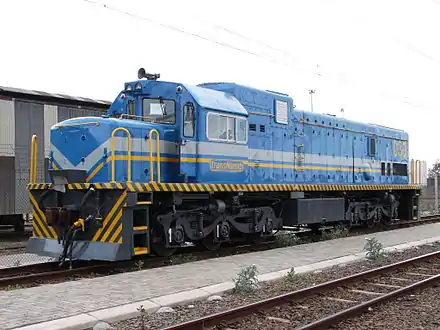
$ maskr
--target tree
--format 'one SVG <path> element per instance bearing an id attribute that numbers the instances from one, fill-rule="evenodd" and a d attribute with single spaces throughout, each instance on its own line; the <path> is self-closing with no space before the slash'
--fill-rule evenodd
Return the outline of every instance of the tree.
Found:
<path id="1" fill-rule="evenodd" d="M 428 171 L 428 178 L 434 178 L 436 176 L 440 176 L 440 160 L 436 160 L 432 167 Z"/>

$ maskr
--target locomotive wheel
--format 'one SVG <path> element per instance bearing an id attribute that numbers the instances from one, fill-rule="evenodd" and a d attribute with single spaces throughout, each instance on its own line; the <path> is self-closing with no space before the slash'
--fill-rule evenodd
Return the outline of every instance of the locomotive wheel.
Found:
<path id="1" fill-rule="evenodd" d="M 262 236 L 261 233 L 258 233 L 254 234 L 250 234 L 246 235 L 246 242 L 252 244 L 262 244 L 266 242 L 269 242 L 274 239 L 274 234 Z"/>
<path id="2" fill-rule="evenodd" d="M 163 231 L 153 227 L 150 234 L 151 243 L 150 245 L 152 250 L 157 256 L 164 257 L 168 257 L 175 253 L 177 249 L 178 248 L 168 248 L 165 246 L 166 242 Z"/>
<path id="3" fill-rule="evenodd" d="M 389 218 L 384 216 L 381 220 L 382 227 L 387 230 L 387 229 L 391 229 L 393 226 L 393 221 Z"/>
<path id="4" fill-rule="evenodd" d="M 320 224 L 309 224 L 308 227 L 310 230 L 313 238 L 314 237 L 320 237 L 322 235 L 322 231 L 320 230 L 321 226 Z"/>
<path id="5" fill-rule="evenodd" d="M 348 234 L 351 231 L 352 227 L 352 223 L 350 222 L 345 221 L 341 221 L 334 225 L 336 226 L 332 227 L 335 229 L 346 230 Z"/>
<path id="6" fill-rule="evenodd" d="M 213 242 L 213 235 L 211 234 L 201 240 L 198 240 L 193 243 L 197 246 L 197 247 L 211 251 L 214 251 L 219 250 L 222 244 L 221 242 Z"/>
<path id="7" fill-rule="evenodd" d="M 392 220 L 384 215 L 382 210 L 380 208 L 378 211 L 378 219 L 380 222 L 382 226 L 382 228 L 387 230 L 388 229 L 392 228 Z"/>
<path id="8" fill-rule="evenodd" d="M 366 224 L 369 229 L 372 229 L 375 225 L 374 219 L 368 219 L 366 222 Z"/>

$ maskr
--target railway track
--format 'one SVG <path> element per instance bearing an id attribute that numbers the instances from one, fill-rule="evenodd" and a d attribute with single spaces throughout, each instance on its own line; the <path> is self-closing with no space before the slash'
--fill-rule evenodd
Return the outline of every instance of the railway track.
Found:
<path id="1" fill-rule="evenodd" d="M 15 253 L 14 251 L 26 250 L 27 241 L 24 242 L 15 242 L 7 244 L 0 244 L 0 254 Z"/>
<path id="2" fill-rule="evenodd" d="M 420 220 L 416 220 L 397 222 L 392 224 L 392 226 L 395 226 L 400 227 L 398 226 L 406 227 L 416 225 L 420 225 L 432 223 L 440 221 L 440 215 L 429 215 L 425 216 L 422 216 Z"/>
<path id="3" fill-rule="evenodd" d="M 409 293 L 415 290 L 434 285 L 440 282 L 440 251 L 431 253 L 335 280 L 281 295 L 229 310 L 165 328 L 169 330 L 182 329 L 186 330 L 217 329 L 245 329 L 251 327 L 255 329 L 268 329 L 272 328 L 287 329 L 294 328 L 304 330 L 327 329 L 335 325 L 339 322 L 361 314 L 375 306 Z M 300 309 L 307 304 L 307 309 L 300 318 L 295 319 Z"/>
<path id="4" fill-rule="evenodd" d="M 17 232 L 9 230 L 6 230 L 2 228 L 0 228 L 0 241 L 5 240 L 25 238 L 29 238 L 32 234 L 32 227 L 26 227 L 24 232 Z"/>
<path id="5" fill-rule="evenodd" d="M 225 247 L 217 251 L 200 251 L 194 247 L 189 247 L 183 248 L 179 254 L 169 257 L 139 258 L 135 260 L 118 262 L 73 262 L 73 269 L 66 267 L 60 268 L 57 262 L 40 263 L 16 267 L 6 268 L 0 269 L 0 290 L 12 286 L 31 286 L 71 279 L 92 276 L 103 276 L 115 273 L 125 272 L 135 270 L 156 268 L 183 262 L 202 260 L 244 253 L 257 252 L 279 247 L 276 241 L 269 241 L 256 244 L 238 244 Z M 440 215 L 425 217 L 417 222 L 404 222 L 393 224 L 388 228 L 392 229 L 414 225 L 420 225 L 440 221 Z M 15 242 L 15 245 L 7 246 L 0 246 L 0 259 L 2 254 L 13 253 L 18 253 L 24 250 L 25 246 L 25 242 Z M 374 228 L 354 228 L 352 235 L 359 235 L 371 233 Z M 302 239 L 306 238 L 312 241 L 317 238 L 311 236 L 309 231 L 299 231 L 294 233 Z"/>
<path id="6" fill-rule="evenodd" d="M 255 252 L 262 251 L 270 249 L 273 242 L 265 242 L 260 244 L 250 245 L 233 245 L 217 251 L 201 251 L 197 248 L 192 246 L 185 248 L 178 254 L 168 257 L 139 257 L 134 260 L 115 262 L 93 262 L 78 261 L 72 263 L 72 269 L 69 268 L 69 263 L 67 263 L 61 268 L 58 262 L 50 262 L 0 269 L 0 290 L 15 286 L 32 286 L 77 278 L 105 276 L 112 274 L 144 269 L 149 269 L 192 261 L 203 260 L 236 254 Z"/>

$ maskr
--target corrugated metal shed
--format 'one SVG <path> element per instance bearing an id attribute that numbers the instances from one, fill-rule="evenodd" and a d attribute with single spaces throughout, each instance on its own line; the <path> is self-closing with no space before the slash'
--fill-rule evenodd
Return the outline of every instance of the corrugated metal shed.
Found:
<path id="1" fill-rule="evenodd" d="M 38 103 L 15 100 L 15 123 L 16 127 L 15 142 L 15 190 L 16 194 L 15 209 L 17 213 L 25 213 L 30 208 L 28 192 L 26 190 L 26 186 L 29 182 L 30 152 L 30 144 L 32 135 L 35 134 L 39 137 L 38 150 L 37 182 L 42 182 L 45 180 L 44 169 L 44 105 Z"/>
<path id="2" fill-rule="evenodd" d="M 58 108 L 57 106 L 45 104 L 44 107 L 44 151 L 45 157 L 49 157 L 50 147 L 50 128 L 56 124 L 58 123 Z"/>
<path id="3" fill-rule="evenodd" d="M 15 154 L 14 150 L 15 140 L 15 130 L 14 109 L 14 105 L 12 100 L 4 100 L 0 99 L 0 156 L 14 156 Z"/>
<path id="4" fill-rule="evenodd" d="M 0 223 L 2 215 L 11 214 L 23 214 L 31 212 L 26 186 L 29 181 L 30 145 L 31 136 L 35 133 L 38 137 L 38 157 L 37 182 L 47 182 L 47 169 L 50 144 L 50 127 L 63 120 L 75 117 L 90 116 L 102 116 L 112 103 L 108 101 L 58 94 L 48 93 L 39 91 L 0 86 L 0 213 Z"/>
<path id="5" fill-rule="evenodd" d="M 100 112 L 96 110 L 98 109 L 94 109 L 83 107 L 79 108 L 70 106 L 58 106 L 58 122 L 59 122 L 75 117 L 96 116 L 100 116 L 103 114 Z"/>
<path id="6" fill-rule="evenodd" d="M 111 103 L 111 102 L 103 100 L 86 98 L 66 95 L 62 94 L 46 93 L 46 92 L 9 87 L 0 86 L 0 95 L 10 96 L 13 97 L 17 97 L 18 95 L 25 96 L 25 98 L 34 99 L 40 99 L 44 101 L 53 101 L 57 100 L 61 103 L 88 104 L 101 105 L 107 108 Z"/>
<path id="7" fill-rule="evenodd" d="M 0 157 L 0 210 L 0 214 L 6 214 L 13 213 L 13 210 L 15 210 L 15 180 L 14 161 L 14 157 Z"/>

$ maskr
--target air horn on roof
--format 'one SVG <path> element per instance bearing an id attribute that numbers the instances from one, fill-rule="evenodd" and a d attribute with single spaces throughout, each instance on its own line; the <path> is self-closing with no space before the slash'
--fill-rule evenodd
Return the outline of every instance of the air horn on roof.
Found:
<path id="1" fill-rule="evenodd" d="M 141 79 L 146 78 L 148 80 L 158 80 L 156 79 L 160 78 L 160 74 L 151 74 L 146 72 L 144 68 L 140 68 L 138 71 L 138 78 Z"/>

